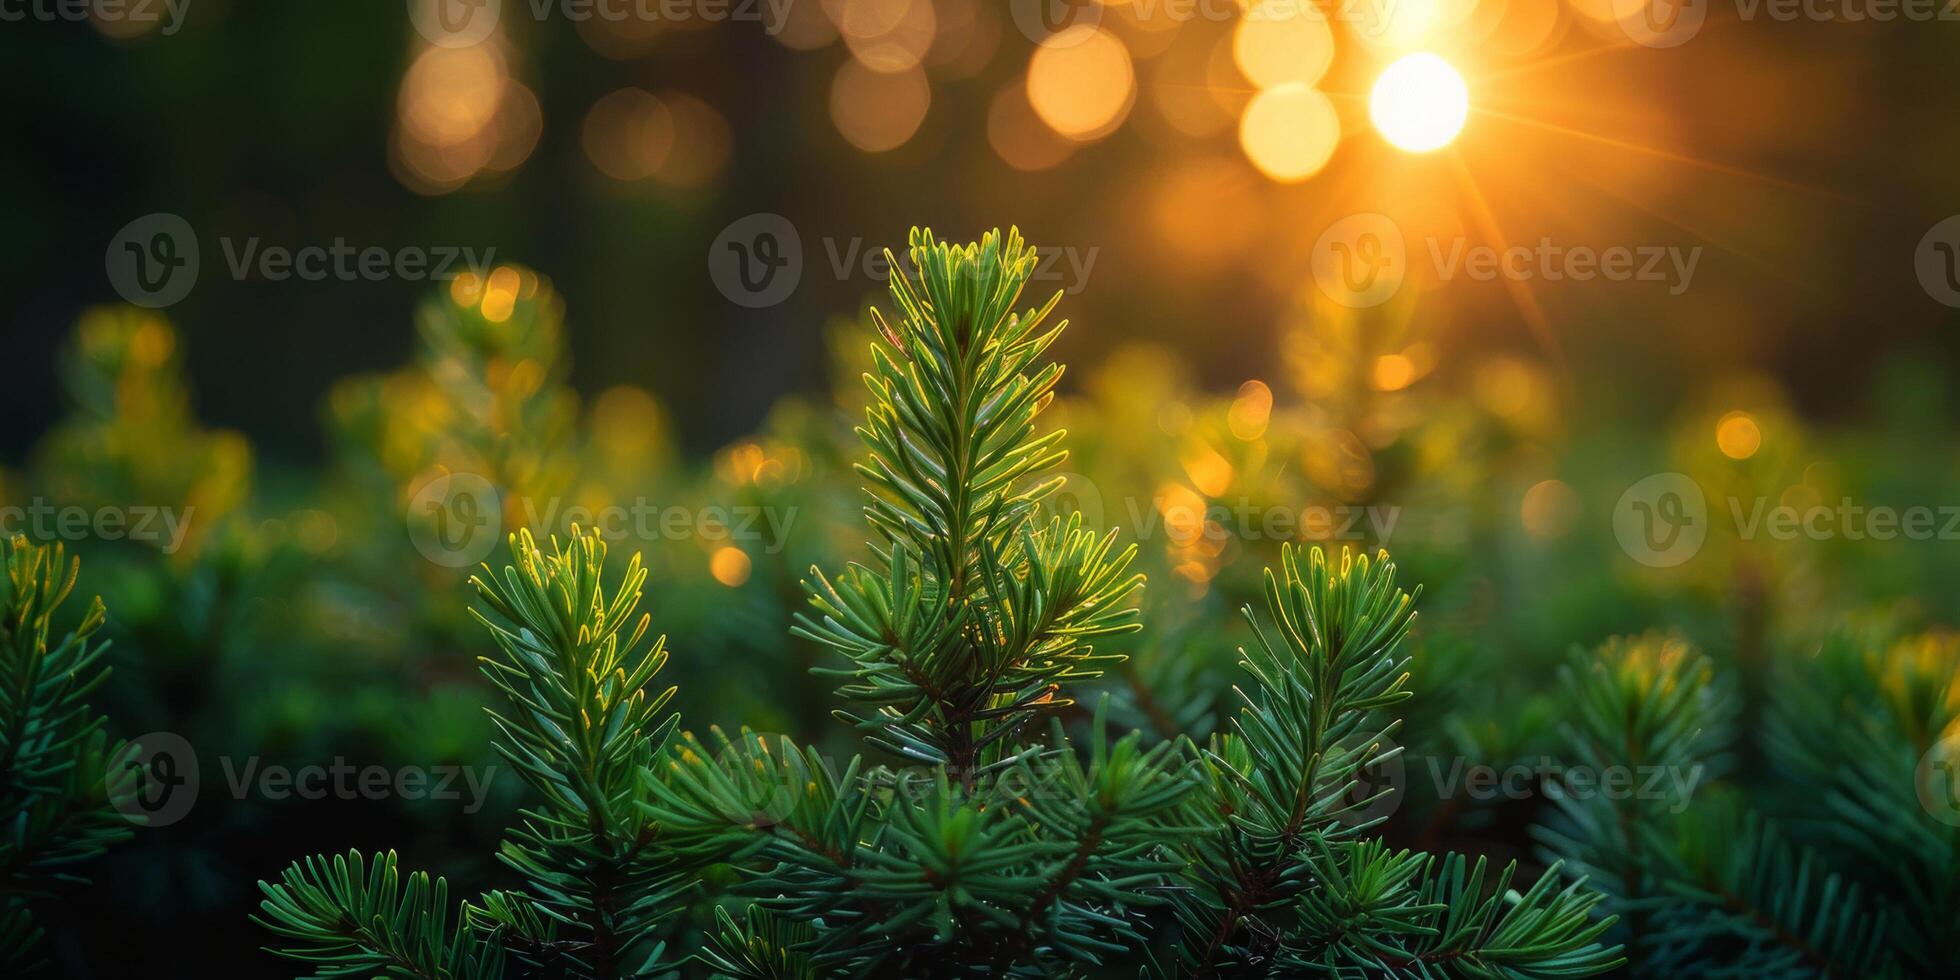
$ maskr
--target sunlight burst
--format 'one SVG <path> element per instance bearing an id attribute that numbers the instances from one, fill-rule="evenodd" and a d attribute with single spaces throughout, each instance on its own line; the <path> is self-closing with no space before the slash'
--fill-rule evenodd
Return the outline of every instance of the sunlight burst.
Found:
<path id="1" fill-rule="evenodd" d="M 1430 152 L 1447 144 L 1461 131 L 1468 114 L 1468 91 L 1462 76 L 1447 62 L 1435 53 L 1424 52 L 1407 55 L 1390 65 L 1377 80 L 1370 95 L 1370 113 L 1375 126 L 1390 143 L 1409 152 Z"/>

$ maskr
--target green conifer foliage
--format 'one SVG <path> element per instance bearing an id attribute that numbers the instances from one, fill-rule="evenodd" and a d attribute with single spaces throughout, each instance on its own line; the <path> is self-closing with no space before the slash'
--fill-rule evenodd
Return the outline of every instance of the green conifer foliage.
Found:
<path id="1" fill-rule="evenodd" d="M 132 824 L 114 804 L 131 788 L 130 774 L 116 769 L 125 748 L 107 738 L 102 717 L 93 713 L 86 700 L 108 674 L 102 658 L 108 644 L 94 639 L 107 614 L 100 598 L 91 599 L 77 624 L 65 633 L 56 633 L 54 618 L 77 584 L 80 560 L 68 558 L 63 545 L 41 546 L 18 534 L 4 544 L 6 575 L 0 590 L 0 826 L 0 964 L 16 972 L 39 962 L 41 932 L 31 913 L 33 903 L 49 899 L 57 884 L 84 882 L 72 869 L 132 835 Z"/>
<path id="2" fill-rule="evenodd" d="M 1267 583 L 1232 732 L 1206 744 L 1110 731 L 1104 705 L 1081 711 L 1076 696 L 1122 655 L 1109 647 L 1137 628 L 1133 550 L 1050 503 L 1063 435 L 1036 424 L 1062 369 L 1042 357 L 1062 325 L 1045 325 L 1056 302 L 1018 307 L 1036 257 L 1014 231 L 955 246 L 920 230 L 891 286 L 894 317 L 877 316 L 863 439 L 868 555 L 835 575 L 816 571 L 797 633 L 832 650 L 844 721 L 861 733 L 870 752 L 837 762 L 811 745 L 748 730 L 680 734 L 652 680 L 666 654 L 635 613 L 644 576 L 636 557 L 614 589 L 602 584 L 606 548 L 595 532 L 541 549 L 527 533 L 513 538 L 513 565 L 476 581 L 499 654 L 483 667 L 510 705 L 494 713 L 500 749 L 538 797 L 502 853 L 525 884 L 446 913 L 444 883 L 357 855 L 301 861 L 265 889 L 262 922 L 281 938 L 277 950 L 329 975 L 626 977 L 681 973 L 740 977 L 1167 974 L 1172 975 L 1573 977 L 1605 972 L 1621 961 L 1595 894 L 1550 872 L 1528 886 L 1478 860 L 1390 851 L 1373 833 L 1377 795 L 1356 792 L 1364 769 L 1382 759 L 1410 678 L 1399 646 L 1413 623 L 1415 597 L 1398 588 L 1389 558 L 1287 551 Z M 701 936 L 669 914 L 716 901 Z"/>

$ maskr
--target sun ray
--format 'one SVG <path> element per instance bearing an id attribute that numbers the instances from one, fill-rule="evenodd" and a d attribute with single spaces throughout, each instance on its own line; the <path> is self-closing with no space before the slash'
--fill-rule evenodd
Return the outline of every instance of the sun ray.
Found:
<path id="1" fill-rule="evenodd" d="M 1685 154 L 1607 136 L 1485 107 L 1473 105 L 1470 111 L 1493 118 L 1535 128 L 1558 135 L 1598 143 L 1609 147 L 1631 151 L 1684 164 L 1725 175 L 1816 195 L 1846 200 L 1851 198 L 1842 192 L 1707 160 Z"/>
<path id="2" fill-rule="evenodd" d="M 1570 376 L 1571 367 L 1542 307 L 1526 283 L 1508 276 L 1503 281 L 1527 324 L 1563 375 Z M 1496 245 L 1500 253 L 1510 249 L 1510 242 L 1460 152 L 1452 148 L 1449 153 L 1465 193 L 1473 206 L 1473 215 L 1485 236 Z"/>
<path id="3" fill-rule="evenodd" d="M 1774 280 L 1819 300 L 1828 298 L 1811 284 L 1787 275 L 1781 265 L 1740 246 L 1726 242 L 1699 227 L 1665 212 L 1584 173 L 1570 173 L 1571 176 L 1603 195 L 1642 211 L 1660 221 L 1686 232 L 1709 245 L 1740 258 Z"/>

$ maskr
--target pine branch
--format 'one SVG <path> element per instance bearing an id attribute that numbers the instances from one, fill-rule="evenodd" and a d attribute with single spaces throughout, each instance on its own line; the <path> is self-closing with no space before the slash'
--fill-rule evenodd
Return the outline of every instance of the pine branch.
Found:
<path id="1" fill-rule="evenodd" d="M 114 805 L 132 789 L 133 774 L 116 768 L 127 748 L 109 740 L 86 698 L 105 681 L 109 669 L 101 662 L 108 643 L 94 641 L 107 616 L 101 598 L 92 598 L 75 628 L 55 639 L 53 619 L 78 582 L 80 559 L 69 559 L 62 545 L 36 546 L 18 534 L 4 544 L 6 575 L 0 591 L 0 821 L 8 829 L 0 837 L 0 961 L 23 969 L 36 958 L 40 935 L 29 901 L 48 897 L 55 881 L 83 882 L 71 869 L 132 836 L 131 822 Z"/>
<path id="2" fill-rule="evenodd" d="M 709 944 L 700 955 L 701 961 L 720 975 L 743 980 L 815 980 L 819 975 L 810 964 L 808 954 L 797 951 L 814 940 L 814 930 L 807 925 L 788 921 L 769 912 L 758 905 L 749 905 L 743 921 L 737 922 L 724 908 L 715 908 L 719 929 L 708 937 Z"/>
<path id="3" fill-rule="evenodd" d="M 1636 781 L 1642 789 L 1619 797 L 1556 795 L 1559 818 L 1537 834 L 1548 851 L 1599 877 L 1611 908 L 1627 920 L 1636 973 L 1653 976 L 1880 977 L 1894 973 L 1885 911 L 1826 869 L 1811 850 L 1786 844 L 1772 826 L 1719 792 L 1706 791 L 1695 804 L 1673 792 L 1646 792 L 1645 787 L 1695 786 L 1720 754 L 1733 700 L 1707 660 L 1678 638 L 1649 635 L 1609 641 L 1594 655 L 1579 654 L 1565 676 L 1566 691 L 1580 710 L 1567 732 L 1579 761 L 1600 771 L 1624 767 L 1637 775 L 1657 770 L 1691 777 Z"/>
<path id="4" fill-rule="evenodd" d="M 794 632 L 838 651 L 850 661 L 840 693 L 855 706 L 840 714 L 888 752 L 950 769 L 965 787 L 1014 754 L 1011 741 L 1035 713 L 1069 704 L 1063 688 L 1098 675 L 1115 658 L 1094 652 L 1097 639 L 1137 628 L 1132 598 L 1143 579 L 1128 572 L 1135 550 L 1081 525 L 1079 515 L 1038 520 L 1038 505 L 1059 483 L 1041 476 L 1064 458 L 1060 430 L 1037 436 L 1034 425 L 1063 369 L 1041 357 L 1065 324 L 1043 326 L 1057 299 L 1017 315 L 1014 308 L 1036 258 L 1016 232 L 987 234 L 980 243 L 955 247 L 915 230 L 908 255 L 913 266 L 890 281 L 896 321 L 873 314 L 879 335 L 866 381 L 873 397 L 858 433 L 870 452 L 857 468 L 868 484 L 873 560 L 832 579 L 813 569 L 812 613 L 799 615 Z"/>
<path id="5" fill-rule="evenodd" d="M 1663 886 L 1680 901 L 1656 914 L 1642 945 L 1668 952 L 1651 967 L 1656 974 L 1746 975 L 1756 977 L 1878 978 L 1899 975 L 1890 944 L 1891 911 L 1826 869 L 1813 851 L 1786 843 L 1776 828 L 1726 794 L 1684 813 L 1674 839 L 1656 848 L 1666 863 Z"/>
<path id="6" fill-rule="evenodd" d="M 253 922 L 293 942 L 270 951 L 312 965 L 314 977 L 381 976 L 427 980 L 491 980 L 503 975 L 503 962 L 499 945 L 475 943 L 464 921 L 449 922 L 446 880 L 415 871 L 403 883 L 394 851 L 371 862 L 356 850 L 344 856 L 312 856 L 287 868 L 278 884 L 261 882 L 263 917 L 253 915 Z"/>
<path id="7" fill-rule="evenodd" d="M 486 571 L 471 582 L 494 616 L 476 614 L 504 654 L 501 659 L 482 658 L 482 672 L 511 702 L 510 712 L 490 711 L 501 736 L 496 749 L 545 800 L 545 806 L 527 811 L 504 844 L 502 859 L 527 878 L 535 900 L 588 944 L 580 959 L 594 977 L 617 976 L 640 961 L 658 920 L 675 910 L 688 885 L 653 846 L 657 829 L 645 814 L 651 764 L 667 743 L 678 717 L 660 716 L 674 689 L 651 693 L 648 687 L 667 658 L 662 637 L 641 649 L 650 617 L 634 619 L 646 573 L 637 554 L 630 560 L 619 585 L 609 593 L 603 581 L 606 546 L 599 533 L 574 530 L 570 541 L 545 552 L 525 530 L 511 539 L 514 562 L 499 578 Z"/>
<path id="8" fill-rule="evenodd" d="M 445 931 L 442 880 L 430 892 L 425 876 L 411 876 L 407 893 L 397 897 L 392 853 L 364 880 L 358 853 L 329 864 L 323 857 L 292 866 L 279 886 L 262 883 L 266 927 L 297 942 L 275 952 L 325 963 L 400 970 L 415 976 L 471 976 L 464 969 L 500 967 L 506 951 L 530 969 L 593 979 L 644 976 L 654 969 L 663 948 L 653 937 L 660 920 L 678 910 L 693 883 L 677 874 L 673 856 L 656 846 L 658 827 L 647 817 L 652 761 L 664 751 L 677 718 L 660 717 L 673 689 L 651 694 L 649 687 L 666 658 L 662 638 L 641 647 L 650 619 L 635 615 L 645 574 L 635 554 L 616 589 L 603 582 L 607 547 L 599 534 L 574 528 L 570 541 L 542 550 L 527 530 L 511 537 L 513 565 L 471 579 L 489 614 L 475 612 L 503 655 L 482 660 L 482 672 L 510 701 L 509 710 L 490 712 L 501 735 L 496 749 L 543 798 L 509 834 L 499 856 L 525 878 L 528 894 L 490 893 L 460 916 L 471 927 Z M 392 909 L 383 929 L 371 924 L 377 908 Z"/>
<path id="9" fill-rule="evenodd" d="M 1413 622 L 1415 597 L 1395 588 L 1393 561 L 1344 553 L 1336 566 L 1316 547 L 1304 557 L 1289 546 L 1282 551 L 1280 575 L 1266 572 L 1267 607 L 1277 638 L 1252 617 L 1257 645 L 1240 653 L 1254 684 L 1236 689 L 1242 704 L 1229 735 L 1217 738 L 1201 757 L 1209 792 L 1198 795 L 1186 823 L 1215 829 L 1197 839 L 1189 851 L 1201 892 L 1180 903 L 1180 918 L 1210 936 L 1198 949 L 1188 951 L 1187 965 L 1202 975 L 1226 963 L 1268 956 L 1246 945 L 1272 946 L 1281 930 L 1260 915 L 1306 887 L 1308 871 L 1298 856 L 1311 839 L 1352 836 L 1373 823 L 1363 812 L 1380 797 L 1355 798 L 1361 768 L 1383 759 L 1381 744 L 1396 723 L 1380 721 L 1379 711 L 1406 699 L 1406 659 L 1395 652 Z"/>
<path id="10" fill-rule="evenodd" d="M 1782 816 L 1797 837 L 1818 847 L 1845 877 L 1892 899 L 1892 942 L 1901 960 L 1927 973 L 1960 970 L 1960 954 L 1946 938 L 1960 927 L 1960 829 L 1939 820 L 1931 807 L 1948 805 L 1938 795 L 1960 784 L 1952 777 L 1954 732 L 1960 731 L 1960 635 L 1938 632 L 1890 640 L 1842 632 L 1828 638 L 1815 653 L 1778 662 L 1764 736 L 1770 756 L 1802 792 L 1805 806 Z"/>
<path id="11" fill-rule="evenodd" d="M 1517 864 L 1508 864 L 1491 887 L 1485 888 L 1485 860 L 1447 854 L 1433 872 L 1429 855 L 1389 851 L 1378 841 L 1333 843 L 1318 838 L 1309 856 L 1316 887 L 1299 902 L 1300 939 L 1289 942 L 1281 961 L 1297 970 L 1338 975 L 1505 978 L 1586 976 L 1611 970 L 1623 962 L 1617 946 L 1607 947 L 1597 941 L 1614 920 L 1596 920 L 1590 913 L 1602 897 L 1582 890 L 1583 880 L 1559 888 L 1559 867 L 1555 865 L 1521 896 L 1509 887 Z"/>

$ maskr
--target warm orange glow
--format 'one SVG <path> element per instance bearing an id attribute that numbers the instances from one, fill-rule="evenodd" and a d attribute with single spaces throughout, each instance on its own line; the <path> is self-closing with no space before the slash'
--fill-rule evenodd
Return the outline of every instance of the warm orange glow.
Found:
<path id="1" fill-rule="evenodd" d="M 1228 412 L 1228 426 L 1235 437 L 1248 442 L 1258 439 L 1265 434 L 1273 405 L 1273 396 L 1270 388 L 1264 382 L 1254 379 L 1242 384 Z"/>
<path id="2" fill-rule="evenodd" d="M 703 100 L 687 93 L 667 90 L 658 94 L 659 100 L 672 110 L 675 137 L 672 150 L 653 174 L 655 180 L 668 186 L 683 189 L 698 188 L 718 176 L 725 167 L 733 148 L 733 134 L 728 122 L 720 112 Z"/>
<path id="3" fill-rule="evenodd" d="M 1718 422 L 1716 430 L 1716 443 L 1721 452 L 1732 459 L 1741 460 L 1753 457 L 1761 447 L 1762 437 L 1760 429 L 1753 417 L 1746 413 L 1735 411 L 1724 415 Z"/>
<path id="4" fill-rule="evenodd" d="M 1409 356 L 1402 354 L 1390 354 L 1379 357 L 1376 362 L 1373 375 L 1374 388 L 1383 391 L 1397 391 L 1406 387 L 1415 380 L 1417 372 L 1415 363 Z"/>
<path id="5" fill-rule="evenodd" d="M 542 111 L 538 99 L 529 88 L 519 83 L 511 82 L 505 87 L 504 96 L 489 128 L 493 145 L 489 158 L 484 165 L 484 170 L 499 173 L 511 171 L 522 165 L 534 151 L 542 131 Z"/>
<path id="6" fill-rule="evenodd" d="M 1326 94 L 1297 83 L 1288 83 L 1260 92 L 1247 107 L 1240 124 L 1240 142 L 1250 161 L 1269 177 L 1280 182 L 1297 182 L 1318 173 L 1333 155 L 1340 138 L 1339 118 Z"/>
<path id="7" fill-rule="evenodd" d="M 1019 170 L 1032 171 L 1044 170 L 1061 163 L 1074 153 L 1074 145 L 1043 124 L 1028 101 L 1024 84 L 1018 81 L 1010 84 L 997 93 L 989 108 L 988 119 L 988 136 L 990 144 L 1003 161 Z"/>
<path id="8" fill-rule="evenodd" d="M 1038 116 L 1059 134 L 1078 141 L 1092 141 L 1111 133 L 1128 113 L 1135 96 L 1135 79 L 1129 52 L 1120 39 L 1096 27 L 1076 25 L 1045 39 L 1030 60 L 1027 84 L 1029 100 Z"/>
<path id="9" fill-rule="evenodd" d="M 826 46 L 838 38 L 837 28 L 820 4 L 802 3 L 784 4 L 781 27 L 773 33 L 776 41 L 793 50 L 813 50 Z"/>
<path id="10" fill-rule="evenodd" d="M 606 176 L 623 182 L 651 178 L 664 164 L 674 148 L 676 137 L 674 114 L 671 109 L 654 95 L 639 89 L 621 89 L 602 96 L 588 111 L 581 134 L 582 143 L 588 159 Z"/>
<path id="11" fill-rule="evenodd" d="M 931 92 L 924 73 L 917 65 L 892 73 L 885 73 L 868 68 L 858 61 L 847 61 L 840 67 L 833 81 L 830 96 L 830 112 L 839 132 L 853 145 L 868 152 L 884 152 L 901 146 L 916 133 L 923 121 L 931 101 Z"/>
<path id="12" fill-rule="evenodd" d="M 750 576 L 752 569 L 752 562 L 744 550 L 733 546 L 724 546 L 717 549 L 710 558 L 710 573 L 720 583 L 729 587 L 737 587 L 746 582 Z"/>
<path id="13" fill-rule="evenodd" d="M 931 45 L 939 27 L 932 0 L 841 0 L 836 15 L 837 25 L 854 58 L 865 67 L 875 72 L 896 73 L 918 68 Z"/>
<path id="14" fill-rule="evenodd" d="M 483 172 L 502 173 L 518 168 L 534 150 L 543 124 L 537 98 L 526 88 L 511 79 L 498 45 L 486 43 L 463 47 L 430 46 L 419 53 L 404 76 L 398 94 L 397 125 L 392 132 L 390 166 L 403 184 L 420 193 L 439 194 L 456 190 Z"/>
<path id="15" fill-rule="evenodd" d="M 502 98 L 505 75 L 502 59 L 489 44 L 457 48 L 431 46 L 418 55 L 403 79 L 400 91 L 400 119 L 405 132 L 421 141 L 439 146 L 456 144 L 474 136 L 490 123 Z"/>
<path id="16" fill-rule="evenodd" d="M 1569 533 L 1577 523 L 1581 508 L 1580 499 L 1572 487 L 1560 480 L 1552 479 L 1537 483 L 1526 492 L 1521 505 L 1521 521 L 1527 533 L 1536 538 L 1547 539 L 1561 537 Z"/>
<path id="17" fill-rule="evenodd" d="M 1318 7 L 1289 0 L 1262 0 L 1252 4 L 1236 27 L 1233 45 L 1235 59 L 1242 73 L 1256 86 L 1267 88 L 1288 83 L 1315 85 L 1325 74 L 1334 56 L 1334 39 L 1325 14 Z"/>
<path id="18" fill-rule="evenodd" d="M 500 266 L 491 273 L 483 293 L 480 307 L 483 317 L 493 323 L 502 323 L 511 316 L 522 284 L 522 274 L 510 266 Z"/>
<path id="19" fill-rule="evenodd" d="M 617 385 L 602 392 L 593 405 L 591 426 L 594 442 L 610 457 L 632 457 L 640 455 L 658 443 L 667 426 L 658 404 L 646 391 L 631 385 Z"/>
<path id="20" fill-rule="evenodd" d="M 1229 461 L 1209 445 L 1202 442 L 1194 442 L 1181 454 L 1183 467 L 1192 484 L 1201 492 L 1210 497 L 1221 497 L 1229 490 L 1236 475 L 1235 469 Z"/>
<path id="21" fill-rule="evenodd" d="M 1205 137 L 1224 131 L 1236 118 L 1236 107 L 1229 111 L 1213 93 L 1213 55 L 1219 46 L 1195 44 L 1180 44 L 1174 46 L 1154 62 L 1150 69 L 1150 100 L 1157 113 L 1173 129 L 1184 136 Z"/>

